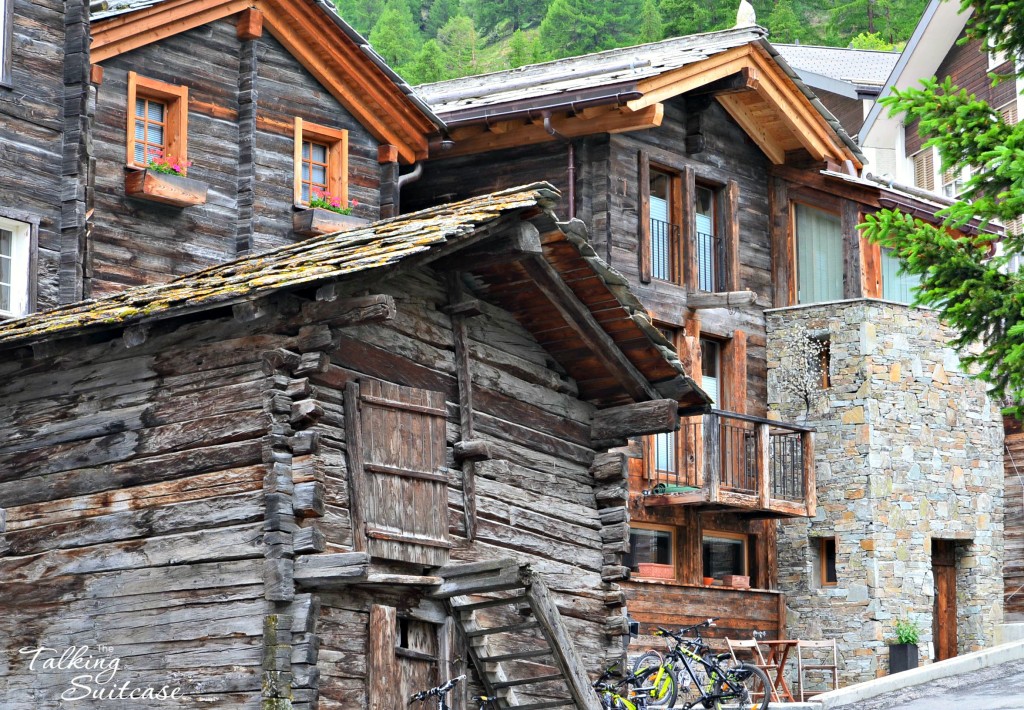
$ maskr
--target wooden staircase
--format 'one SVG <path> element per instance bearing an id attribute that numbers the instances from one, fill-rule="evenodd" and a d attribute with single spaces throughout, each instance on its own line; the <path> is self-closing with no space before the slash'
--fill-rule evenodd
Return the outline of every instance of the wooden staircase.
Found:
<path id="1" fill-rule="evenodd" d="M 444 582 L 433 591 L 433 596 L 444 600 L 465 643 L 467 654 L 484 685 L 487 695 L 496 698 L 498 707 L 522 710 L 544 710 L 548 708 L 575 707 L 581 710 L 601 710 L 601 706 L 549 591 L 538 574 L 529 567 L 511 559 L 447 566 L 439 572 Z"/>

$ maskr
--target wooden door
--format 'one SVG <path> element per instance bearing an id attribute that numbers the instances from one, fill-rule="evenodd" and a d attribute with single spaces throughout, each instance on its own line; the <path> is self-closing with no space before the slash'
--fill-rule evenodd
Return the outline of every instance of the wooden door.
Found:
<path id="1" fill-rule="evenodd" d="M 352 492 L 352 511 L 355 542 L 373 557 L 410 562 L 427 566 L 440 566 L 447 563 L 451 544 L 448 539 L 448 501 L 445 434 L 446 422 L 444 394 L 367 379 L 359 384 L 349 383 L 346 395 L 346 424 Z"/>
<path id="2" fill-rule="evenodd" d="M 942 660 L 957 656 L 956 558 L 954 541 L 932 539 L 932 566 L 935 585 L 933 620 L 933 634 L 935 649 L 935 660 Z"/>

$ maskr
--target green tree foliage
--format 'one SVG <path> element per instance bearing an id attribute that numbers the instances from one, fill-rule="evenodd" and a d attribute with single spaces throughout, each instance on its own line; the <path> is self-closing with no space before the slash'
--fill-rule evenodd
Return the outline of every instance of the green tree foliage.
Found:
<path id="1" fill-rule="evenodd" d="M 637 41 L 641 43 L 646 43 L 658 41 L 664 38 L 664 22 L 655 0 L 644 0 L 640 12 L 638 24 L 638 32 Z"/>
<path id="2" fill-rule="evenodd" d="M 870 33 L 864 32 L 852 38 L 849 46 L 854 49 L 868 50 L 891 51 L 898 48 L 898 45 L 886 41 L 877 33 Z"/>
<path id="3" fill-rule="evenodd" d="M 461 0 L 434 0 L 430 5 L 427 15 L 426 32 L 430 37 L 436 37 L 438 31 L 453 17 L 460 13 Z"/>
<path id="4" fill-rule="evenodd" d="M 602 38 L 602 27 L 599 20 L 591 10 L 591 3 L 581 0 L 553 0 L 540 26 L 539 41 L 541 53 L 550 58 L 559 58 L 578 55 L 594 51 L 599 45 Z"/>
<path id="5" fill-rule="evenodd" d="M 1024 275 L 1006 273 L 1006 265 L 1012 255 L 1024 253 L 1024 239 L 1019 220 L 1003 242 L 1003 255 L 992 256 L 991 235 L 953 237 L 950 232 L 979 217 L 984 224 L 996 219 L 1007 225 L 1024 215 L 1024 122 L 1009 126 L 990 106 L 945 81 L 929 79 L 921 87 L 895 92 L 882 102 L 894 114 L 905 114 L 908 120 L 918 119 L 921 134 L 930 137 L 926 144 L 937 148 L 944 167 L 959 170 L 970 166 L 976 171 L 967 183 L 960 201 L 939 212 L 944 222 L 938 227 L 896 210 L 883 210 L 867 217 L 864 232 L 870 239 L 894 250 L 906 271 L 922 278 L 915 302 L 937 308 L 943 320 L 960 333 L 954 342 L 967 364 L 978 366 L 981 380 L 991 383 L 994 397 L 1008 396 L 1016 404 L 1008 410 L 1019 417 L 1024 416 Z M 977 0 L 963 5 L 975 7 L 966 32 L 970 38 L 985 40 L 992 36 L 994 48 L 1019 56 L 1024 52 L 1024 0 Z"/>
<path id="6" fill-rule="evenodd" d="M 442 52 L 447 78 L 455 78 L 469 75 L 478 72 L 478 50 L 479 38 L 472 20 L 464 15 L 457 15 L 447 22 L 437 35 L 437 42 Z"/>
<path id="7" fill-rule="evenodd" d="M 445 54 L 436 39 L 430 39 L 423 46 L 413 61 L 402 70 L 403 77 L 411 84 L 418 84 L 429 83 L 444 80 L 452 77 L 448 75 Z"/>
<path id="8" fill-rule="evenodd" d="M 659 9 L 665 25 L 665 34 L 669 37 L 680 36 L 723 29 L 734 25 L 736 12 L 739 2 L 724 3 L 713 0 L 661 0 Z"/>
<path id="9" fill-rule="evenodd" d="M 779 0 L 764 22 L 765 26 L 769 29 L 769 40 L 778 43 L 793 43 L 807 39 L 806 24 L 798 17 L 791 0 Z"/>
<path id="10" fill-rule="evenodd" d="M 848 39 L 863 33 L 877 33 L 884 40 L 891 44 L 904 41 L 910 37 L 926 5 L 928 0 L 852 0 L 848 2 L 839 2 L 831 12 L 828 30 L 828 39 L 835 44 L 842 44 L 844 39 Z"/>
<path id="11" fill-rule="evenodd" d="M 388 0 L 378 20 L 374 25 L 368 37 L 369 42 L 391 67 L 399 69 L 414 56 L 420 43 L 419 34 L 408 5 L 404 0 Z"/>
<path id="12" fill-rule="evenodd" d="M 373 27 L 382 13 L 385 4 L 384 0 L 334 0 L 339 15 L 359 32 L 365 36 Z"/>
<path id="13" fill-rule="evenodd" d="M 547 11 L 551 0 L 479 0 L 475 3 L 474 17 L 482 33 L 490 32 L 501 26 L 505 32 L 512 32 L 534 26 L 541 22 Z"/>
<path id="14" fill-rule="evenodd" d="M 516 30 L 513 34 L 509 43 L 508 62 L 508 68 L 515 68 L 529 64 L 534 63 L 538 61 L 538 44 L 536 36 L 532 37 L 528 37 L 522 30 Z"/>

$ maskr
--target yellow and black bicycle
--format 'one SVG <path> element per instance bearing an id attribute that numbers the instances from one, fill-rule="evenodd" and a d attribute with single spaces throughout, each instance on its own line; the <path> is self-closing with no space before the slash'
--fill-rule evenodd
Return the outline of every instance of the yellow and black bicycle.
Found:
<path id="1" fill-rule="evenodd" d="M 745 710 L 766 710 L 770 701 L 771 689 L 770 680 L 763 670 L 749 664 L 734 662 L 728 653 L 714 654 L 701 636 L 700 630 L 714 625 L 715 619 L 708 620 L 676 632 L 659 627 L 655 634 L 672 638 L 676 642 L 664 657 L 653 651 L 644 654 L 634 663 L 632 677 L 644 677 L 645 708 L 674 708 L 678 696 L 683 710 L 698 707 L 719 710 L 734 708 Z M 690 639 L 684 635 L 692 631 L 695 635 Z"/>

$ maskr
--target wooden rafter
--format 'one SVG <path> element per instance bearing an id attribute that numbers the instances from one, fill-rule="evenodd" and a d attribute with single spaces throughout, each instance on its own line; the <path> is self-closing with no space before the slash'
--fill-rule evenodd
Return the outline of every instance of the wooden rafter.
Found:
<path id="1" fill-rule="evenodd" d="M 455 143 L 453 147 L 431 157 L 451 157 L 558 140 L 558 136 L 570 138 L 597 133 L 617 133 L 656 127 L 661 125 L 664 113 L 664 105 L 657 103 L 635 111 L 624 107 L 608 106 L 592 108 L 575 115 L 558 114 L 552 116 L 550 124 L 558 135 L 553 135 L 548 132 L 540 119 L 534 120 L 525 119 L 497 122 L 487 126 L 478 124 L 457 128 L 450 133 Z"/>
<path id="2" fill-rule="evenodd" d="M 750 101 L 748 93 L 727 92 L 716 96 L 717 100 L 762 149 L 775 164 L 784 164 L 784 155 L 789 146 L 774 133 L 766 121 L 754 114 L 760 105 L 770 108 L 775 123 L 781 127 L 786 135 L 803 147 L 817 160 L 832 160 L 840 163 L 848 159 L 860 165 L 853 153 L 837 139 L 832 129 L 807 98 L 761 48 L 747 44 L 641 82 L 637 88 L 644 96 L 627 103 L 628 108 L 639 110 L 672 97 L 698 90 L 744 70 L 748 72 L 747 84 L 762 101 Z"/>
<path id="3" fill-rule="evenodd" d="M 131 50 L 253 8 L 262 13 L 265 30 L 275 37 L 334 97 L 382 143 L 396 146 L 401 160 L 408 163 L 425 158 L 427 154 L 427 136 L 436 130 L 435 126 L 375 64 L 332 22 L 322 16 L 323 10 L 309 2 L 277 0 L 170 0 L 148 8 L 94 23 L 92 29 L 91 60 L 97 63 Z"/>

